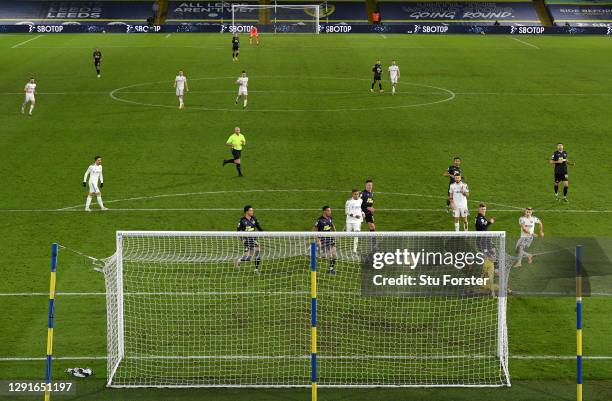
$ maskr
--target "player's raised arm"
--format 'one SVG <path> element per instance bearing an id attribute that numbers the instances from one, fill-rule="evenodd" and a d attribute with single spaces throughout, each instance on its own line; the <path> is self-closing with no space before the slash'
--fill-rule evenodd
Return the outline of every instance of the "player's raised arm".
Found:
<path id="1" fill-rule="evenodd" d="M 539 219 L 537 219 L 537 224 L 539 224 L 539 236 L 542 237 L 544 236 L 543 226 L 543 222 Z"/>

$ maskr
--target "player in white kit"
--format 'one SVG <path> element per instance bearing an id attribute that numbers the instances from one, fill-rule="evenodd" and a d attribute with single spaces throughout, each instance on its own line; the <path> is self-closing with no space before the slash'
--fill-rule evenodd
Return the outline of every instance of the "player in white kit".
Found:
<path id="1" fill-rule="evenodd" d="M 92 199 L 93 195 L 96 195 L 98 204 L 99 204 L 101 210 L 109 210 L 104 206 L 101 195 L 100 188 L 102 188 L 104 183 L 102 171 L 102 156 L 95 156 L 94 160 L 94 164 L 90 165 L 86 171 L 83 178 L 83 187 L 87 187 L 89 184 L 89 190 L 87 198 L 85 207 L 85 211 L 89 212 L 91 211 L 90 206 Z M 87 182 L 88 175 L 90 180 Z"/>
<path id="2" fill-rule="evenodd" d="M 512 267 L 520 267 L 524 256 L 528 257 L 528 263 L 532 263 L 533 255 L 526 252 L 533 241 L 534 237 L 542 237 L 544 236 L 542 220 L 532 215 L 532 207 L 527 207 L 524 212 L 524 215 L 519 218 L 519 223 L 521 230 L 520 236 L 516 245 L 516 250 L 518 253 L 518 259 Z M 539 224 L 539 234 L 534 234 L 535 224 Z"/>
<path id="3" fill-rule="evenodd" d="M 392 60 L 391 64 L 388 68 L 390 80 L 392 88 L 392 95 L 394 95 L 396 91 L 396 86 L 400 77 L 400 70 L 398 65 L 397 67 L 396 61 Z"/>
<path id="4" fill-rule="evenodd" d="M 236 84 L 240 85 L 239 86 L 238 94 L 235 100 L 235 103 L 238 104 L 238 102 L 241 96 L 243 99 L 243 109 L 246 108 L 247 104 L 248 90 L 248 78 L 245 70 L 243 70 L 241 76 L 236 80 Z"/>
<path id="5" fill-rule="evenodd" d="M 455 231 L 460 231 L 460 225 L 459 220 L 463 217 L 464 227 L 464 231 L 468 231 L 468 215 L 469 217 L 468 202 L 469 190 L 467 184 L 461 181 L 461 174 L 455 174 L 454 176 L 455 182 L 449 186 L 449 197 L 450 205 L 454 213 L 454 219 Z"/>
<path id="6" fill-rule="evenodd" d="M 364 214 L 362 210 L 362 200 L 360 197 L 360 191 L 356 189 L 352 189 L 352 197 L 346 201 L 345 205 L 346 225 L 346 232 L 361 232 L 361 225 L 363 221 Z M 357 252 L 358 238 L 354 238 L 353 251 L 355 253 Z"/>
<path id="7" fill-rule="evenodd" d="M 179 109 L 184 109 L 184 92 L 189 90 L 187 83 L 187 79 L 182 70 L 181 69 L 175 79 L 174 86 L 176 89 L 176 95 L 179 100 Z"/>
<path id="8" fill-rule="evenodd" d="M 31 78 L 29 82 L 24 86 L 25 99 L 22 105 L 21 110 L 22 114 L 26 113 L 25 112 L 25 108 L 28 102 L 30 103 L 29 114 L 31 117 L 35 104 L 35 98 L 36 86 L 35 79 Z"/>

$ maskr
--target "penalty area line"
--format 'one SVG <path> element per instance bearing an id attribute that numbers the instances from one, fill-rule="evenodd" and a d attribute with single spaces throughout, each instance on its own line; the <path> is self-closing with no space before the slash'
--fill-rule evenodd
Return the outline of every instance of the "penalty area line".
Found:
<path id="1" fill-rule="evenodd" d="M 512 39 L 523 44 L 527 46 L 529 46 L 538 50 L 540 50 L 541 49 L 537 46 L 528 42 L 522 40 L 515 37 L 511 37 L 511 39 Z"/>
<path id="2" fill-rule="evenodd" d="M 201 212 L 230 211 L 232 212 L 241 211 L 239 206 L 234 208 L 111 208 L 105 211 L 105 213 L 116 212 L 192 212 L 196 211 Z M 0 213 L 80 213 L 85 211 L 81 209 L 69 208 L 63 209 L 0 209 Z M 445 212 L 444 208 L 378 208 L 378 212 L 427 212 L 436 213 Z M 586 210 L 570 209 L 566 210 L 560 209 L 546 209 L 537 210 L 538 213 L 594 213 L 612 213 L 612 210 Z M 259 211 L 288 212 L 301 212 L 320 211 L 320 208 L 258 208 Z M 496 209 L 490 208 L 489 212 L 510 213 L 521 211 L 517 208 L 509 209 Z M 100 210 L 94 209 L 94 213 Z"/>
<path id="3" fill-rule="evenodd" d="M 22 45 L 37 39 L 43 36 L 44 35 L 39 35 L 37 36 L 29 39 L 16 44 L 11 47 L 13 49 L 20 47 Z"/>

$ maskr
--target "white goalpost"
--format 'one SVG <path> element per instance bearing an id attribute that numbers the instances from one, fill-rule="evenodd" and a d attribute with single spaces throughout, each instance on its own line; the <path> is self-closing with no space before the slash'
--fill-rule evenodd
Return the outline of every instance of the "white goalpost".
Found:
<path id="1" fill-rule="evenodd" d="M 286 33 L 313 33 L 318 34 L 320 29 L 320 5 L 316 4 L 303 5 L 297 4 L 275 4 L 270 5 L 252 4 L 232 4 L 231 9 L 232 19 L 230 32 L 238 31 L 241 26 L 256 26 L 260 32 Z"/>
<path id="2" fill-rule="evenodd" d="M 453 386 L 486 387 L 509 386 L 506 302 L 508 270 L 505 258 L 505 234 L 501 232 L 366 232 L 362 233 L 117 231 L 115 255 L 107 260 L 104 270 L 106 288 L 108 344 L 108 387 L 306 387 L 316 382 L 321 387 L 438 387 Z M 434 280 L 419 285 L 422 275 Z M 434 278 L 444 281 L 436 286 Z"/>

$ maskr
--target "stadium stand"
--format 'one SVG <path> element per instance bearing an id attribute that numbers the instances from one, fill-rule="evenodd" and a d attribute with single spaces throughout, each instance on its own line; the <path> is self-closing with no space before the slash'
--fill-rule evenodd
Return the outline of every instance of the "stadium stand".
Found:
<path id="1" fill-rule="evenodd" d="M 612 1 L 590 1 L 568 0 L 548 0 L 546 3 L 555 24 L 559 26 L 568 24 L 572 26 L 581 27 L 612 27 Z"/>
<path id="2" fill-rule="evenodd" d="M 541 21 L 534 3 L 529 1 L 461 2 L 440 1 L 436 2 L 394 1 L 331 1 L 325 2 L 301 1 L 278 1 L 279 4 L 302 4 L 307 3 L 322 4 L 321 23 L 364 25 L 371 23 L 373 14 L 378 11 L 382 24 L 400 24 L 427 23 L 455 25 L 493 25 L 497 21 L 502 25 L 540 25 Z M 49 23 L 80 24 L 95 23 L 126 23 L 143 22 L 152 16 L 152 2 L 135 0 L 83 2 L 75 1 L 53 2 L 38 0 L 0 2 L 0 24 Z M 164 1 L 160 4 L 160 11 L 156 21 L 172 24 L 190 23 L 207 24 L 231 20 L 231 2 L 218 3 L 206 2 Z M 244 8 L 237 19 L 242 22 L 258 21 L 258 10 Z M 259 4 L 259 2 L 240 2 L 240 4 Z M 566 19 L 574 20 L 579 18 L 573 17 Z M 590 6 L 589 10 L 596 6 Z"/>
<path id="3" fill-rule="evenodd" d="M 439 23 L 457 25 L 493 25 L 497 20 L 500 25 L 540 25 L 541 21 L 532 2 L 522 1 L 468 2 L 431 2 L 379 1 L 379 7 L 383 24 L 425 23 Z"/>

